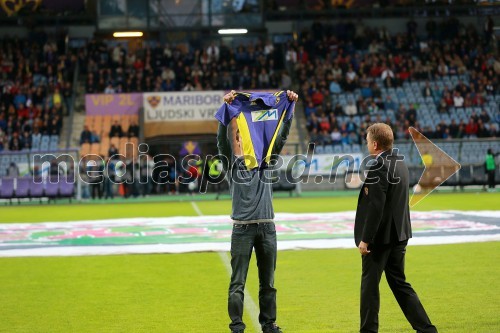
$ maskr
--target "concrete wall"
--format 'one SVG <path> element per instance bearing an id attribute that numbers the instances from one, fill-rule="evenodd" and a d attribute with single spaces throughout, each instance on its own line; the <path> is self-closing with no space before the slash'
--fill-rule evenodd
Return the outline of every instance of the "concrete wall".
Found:
<path id="1" fill-rule="evenodd" d="M 406 32 L 406 25 L 409 20 L 409 16 L 402 18 L 384 18 L 364 19 L 361 21 L 364 26 L 379 28 L 380 27 L 386 27 L 390 33 L 397 33 Z M 269 22 L 266 23 L 266 27 L 271 34 L 278 34 L 294 32 L 299 32 L 304 29 L 311 27 L 313 20 L 305 20 L 303 21 L 291 21 Z M 474 25 L 480 31 L 482 31 L 486 17 L 468 16 L 458 17 L 459 21 L 466 26 L 470 24 Z M 429 18 L 425 17 L 423 18 L 419 17 L 414 19 L 418 25 L 418 34 L 426 34 L 425 25 Z M 323 23 L 330 24 L 352 21 L 356 22 L 356 20 L 343 20 L 338 19 L 334 20 L 322 20 Z M 444 18 L 438 17 L 440 18 L 433 18 L 439 26 L 439 24 Z M 500 22 L 500 17 L 493 17 L 494 22 Z"/>
<path id="2" fill-rule="evenodd" d="M 95 26 L 60 26 L 54 27 L 44 27 L 44 31 L 49 35 L 55 34 L 62 29 L 64 30 L 68 30 L 69 36 L 71 38 L 92 38 L 95 31 Z M 12 27 L 0 27 L 0 38 L 9 36 L 10 37 L 27 38 L 30 32 L 30 30 L 25 27 L 19 26 Z"/>

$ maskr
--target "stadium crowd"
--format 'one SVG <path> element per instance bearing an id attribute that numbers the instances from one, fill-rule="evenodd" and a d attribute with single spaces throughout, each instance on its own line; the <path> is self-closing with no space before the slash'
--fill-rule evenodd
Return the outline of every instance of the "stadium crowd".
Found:
<path id="1" fill-rule="evenodd" d="M 284 88 L 290 88 L 292 83 L 289 75 L 283 71 L 278 71 L 276 65 L 280 60 L 281 55 L 275 51 L 274 45 L 270 42 L 265 43 L 259 42 L 245 46 L 241 45 L 233 49 L 221 43 L 211 43 L 207 48 L 190 46 L 188 43 L 175 45 L 155 43 L 138 49 L 134 52 L 127 52 L 120 44 L 110 47 L 93 39 L 88 45 L 87 49 L 79 54 L 80 67 L 87 76 L 86 93 L 110 93 L 154 91 L 191 91 L 232 89 L 236 87 L 247 90 L 263 89 L 279 87 Z"/>
<path id="2" fill-rule="evenodd" d="M 302 33 L 298 41 L 289 43 L 286 55 L 286 66 L 300 85 L 311 140 L 319 144 L 361 143 L 366 129 L 374 120 L 387 122 L 393 129 L 397 139 L 409 138 L 408 128 L 412 125 L 431 138 L 499 137 L 498 119 L 491 119 L 491 113 L 486 112 L 484 108 L 487 99 L 499 94 L 500 61 L 494 54 L 490 41 L 492 29 L 487 23 L 484 32 L 479 32 L 472 26 L 463 27 L 457 20 L 451 18 L 438 25 L 432 18 L 426 25 L 427 37 L 417 38 L 417 23 L 412 20 L 407 23 L 407 33 L 391 35 L 384 28 L 376 29 L 365 26 L 360 22 L 356 24 L 325 25 L 316 21 L 309 30 Z M 426 82 L 419 88 L 418 96 L 432 100 L 437 112 L 451 115 L 451 123 L 442 122 L 421 128 L 418 117 L 419 103 L 396 103 L 390 93 L 410 86 L 410 82 Z M 468 122 L 458 121 L 454 115 L 460 108 L 482 109 L 470 115 Z M 436 82 L 451 77 L 460 78 L 453 87 L 438 86 Z M 387 109 L 394 113 L 394 118 L 384 116 Z M 350 96 L 343 104 L 339 102 L 342 96 Z M 361 117 L 361 121 L 352 121 L 357 116 Z"/>
<path id="3" fill-rule="evenodd" d="M 0 39 L 0 151 L 5 150 L 17 151 L 25 149 L 49 149 L 48 142 L 42 138 L 52 136 L 51 143 L 55 142 L 57 147 L 58 137 L 61 132 L 63 117 L 69 108 L 72 95 L 72 77 L 76 61 L 76 57 L 62 49 L 58 44 L 52 41 L 44 34 L 39 34 L 28 39 L 8 38 Z"/>

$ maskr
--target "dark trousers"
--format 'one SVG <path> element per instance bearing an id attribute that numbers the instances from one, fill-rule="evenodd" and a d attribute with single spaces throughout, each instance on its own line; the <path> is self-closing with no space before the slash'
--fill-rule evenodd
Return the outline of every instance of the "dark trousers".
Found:
<path id="1" fill-rule="evenodd" d="M 487 171 L 488 181 L 488 187 L 491 189 L 495 188 L 495 174 L 496 170 L 489 170 Z"/>
<path id="2" fill-rule="evenodd" d="M 371 253 L 362 257 L 361 303 L 360 310 L 361 320 L 360 333 L 378 332 L 378 316 L 380 305 L 379 283 L 383 272 L 385 271 L 386 278 L 391 289 L 406 318 L 417 332 L 428 333 L 433 333 L 437 332 L 436 327 L 432 325 L 416 293 L 406 279 L 404 271 L 407 240 L 393 244 L 369 246 Z"/>
<path id="3" fill-rule="evenodd" d="M 276 266 L 277 250 L 277 244 L 275 226 L 273 222 L 268 223 L 234 224 L 232 233 L 231 244 L 231 262 L 232 272 L 230 285 L 229 287 L 228 310 L 231 321 L 229 328 L 234 331 L 242 330 L 246 327 L 242 320 L 244 304 L 244 290 L 253 247 L 255 250 L 258 268 L 259 284 L 259 305 L 260 309 L 259 320 L 262 327 L 272 324 L 276 321 L 276 290 L 274 287 L 274 274 Z"/>
<path id="4" fill-rule="evenodd" d="M 100 183 L 93 183 L 90 185 L 91 189 L 91 193 L 92 199 L 96 199 L 97 196 L 100 200 L 102 197 L 102 184 Z"/>
<path id="5" fill-rule="evenodd" d="M 110 179 L 106 178 L 104 181 L 103 188 L 104 186 L 104 193 L 105 199 L 111 198 L 112 200 L 114 197 L 113 188 L 113 184 Z"/>

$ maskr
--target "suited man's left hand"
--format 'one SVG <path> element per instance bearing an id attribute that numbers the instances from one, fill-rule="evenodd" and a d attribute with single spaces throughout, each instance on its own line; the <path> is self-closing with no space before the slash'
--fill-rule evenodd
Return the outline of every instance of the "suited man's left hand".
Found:
<path id="1" fill-rule="evenodd" d="M 362 241 L 361 241 L 358 247 L 359 249 L 359 251 L 363 256 L 368 254 L 371 252 L 368 249 L 369 244 Z"/>

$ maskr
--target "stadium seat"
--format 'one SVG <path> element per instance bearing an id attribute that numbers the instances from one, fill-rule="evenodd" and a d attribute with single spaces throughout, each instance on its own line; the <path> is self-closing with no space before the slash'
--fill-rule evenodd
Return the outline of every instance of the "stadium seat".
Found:
<path id="1" fill-rule="evenodd" d="M 25 198 L 29 197 L 30 186 L 32 182 L 32 178 L 30 177 L 25 177 L 21 178 L 17 178 L 16 181 L 15 195 L 13 196 L 16 198 Z"/>
<path id="2" fill-rule="evenodd" d="M 136 149 L 137 149 L 137 148 L 139 144 L 139 139 L 137 137 L 133 137 L 129 139 L 129 142 L 133 144 Z"/>
<path id="3" fill-rule="evenodd" d="M 93 127 L 92 130 L 93 131 L 100 137 L 107 136 L 105 132 L 103 127 L 103 123 L 101 122 L 96 122 Z"/>
<path id="4" fill-rule="evenodd" d="M 57 181 L 55 182 L 47 181 L 47 183 L 45 183 L 45 190 L 44 192 L 45 196 L 49 198 L 50 199 L 54 199 L 58 197 L 59 191 L 59 182 Z"/>
<path id="5" fill-rule="evenodd" d="M 487 176 L 485 170 L 484 165 L 474 165 L 472 166 L 473 178 L 473 183 L 476 185 L 486 185 L 487 183 Z"/>
<path id="6" fill-rule="evenodd" d="M 71 202 L 71 200 L 74 195 L 75 183 L 73 182 L 68 182 L 71 181 L 67 178 L 60 178 L 62 179 L 58 182 L 59 188 L 58 187 L 59 195 L 59 196 L 65 198 L 69 198 Z"/>
<path id="7" fill-rule="evenodd" d="M 91 143 L 90 150 L 90 154 L 93 154 L 98 155 L 100 152 L 100 143 L 93 143 L 92 145 Z"/>
<path id="8" fill-rule="evenodd" d="M 42 198 L 44 195 L 44 186 L 41 180 L 42 179 L 34 179 L 37 181 L 30 181 L 30 198 Z"/>
<path id="9" fill-rule="evenodd" d="M 469 166 L 463 166 L 459 171 L 459 185 L 463 187 L 464 186 L 472 185 L 473 183 L 472 170 L 472 166 L 468 165 Z"/>
<path id="10" fill-rule="evenodd" d="M 14 194 L 14 179 L 12 178 L 2 178 L 0 181 L 1 182 L 0 191 L 0 199 L 7 199 L 11 200 Z"/>
<path id="11" fill-rule="evenodd" d="M 59 147 L 57 142 L 51 142 L 49 145 L 49 150 L 52 151 L 58 150 Z"/>
<path id="12" fill-rule="evenodd" d="M 86 155 L 90 153 L 90 144 L 88 143 L 84 143 L 81 145 L 80 154 L 83 155 L 81 156 Z"/>
<path id="13" fill-rule="evenodd" d="M 114 146 L 118 148 L 120 147 L 120 138 L 116 137 L 114 137 L 110 138 L 110 142 L 109 140 L 110 144 L 116 145 Z"/>

